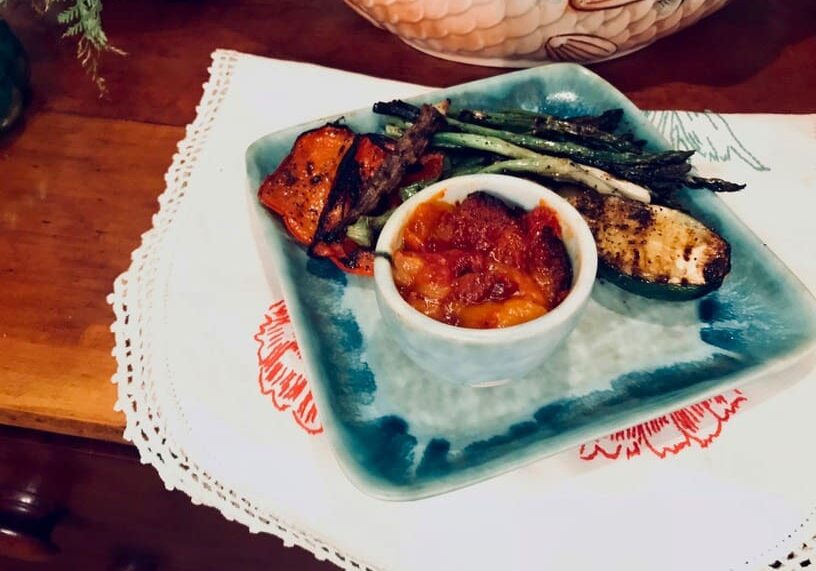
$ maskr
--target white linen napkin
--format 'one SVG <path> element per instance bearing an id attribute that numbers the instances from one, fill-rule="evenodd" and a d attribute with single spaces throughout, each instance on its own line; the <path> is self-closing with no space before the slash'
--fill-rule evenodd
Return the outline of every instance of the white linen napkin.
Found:
<path id="1" fill-rule="evenodd" d="M 759 569 L 790 551 L 789 542 L 814 534 L 816 499 L 813 404 L 816 400 L 816 380 L 811 359 L 788 371 L 676 415 L 667 415 L 662 429 L 626 431 L 461 490 L 414 502 L 387 502 L 371 498 L 351 485 L 339 468 L 305 388 L 287 396 L 258 378 L 261 370 L 279 361 L 299 373 L 297 353 L 269 354 L 292 339 L 278 293 L 263 274 L 248 217 L 244 153 L 249 144 L 265 134 L 309 120 L 369 105 L 374 100 L 410 96 L 428 89 L 305 64 L 273 60 L 219 50 L 198 113 L 169 172 L 161 210 L 128 272 L 119 277 L 110 300 L 114 307 L 120 403 L 128 418 L 125 435 L 139 448 L 144 462 L 154 464 L 168 488 L 176 488 L 259 531 L 276 534 L 348 569 L 367 568 L 400 571 L 466 569 Z M 749 183 L 746 191 L 722 198 L 816 293 L 816 234 L 811 221 L 816 201 L 816 116 L 730 115 L 653 111 L 648 115 L 675 146 L 699 148 L 695 163 L 704 174 Z"/>

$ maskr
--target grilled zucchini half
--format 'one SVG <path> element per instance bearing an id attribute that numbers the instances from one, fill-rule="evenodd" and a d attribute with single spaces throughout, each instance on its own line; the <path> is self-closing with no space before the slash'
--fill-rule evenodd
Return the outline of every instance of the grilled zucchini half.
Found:
<path id="1" fill-rule="evenodd" d="M 579 211 L 588 223 L 596 242 L 599 259 L 599 275 L 626 290 L 649 298 L 680 301 L 697 298 L 720 287 L 730 268 L 730 245 L 726 240 L 696 219 L 680 211 L 663 206 L 645 203 L 574 187 L 561 189 L 561 194 Z"/>

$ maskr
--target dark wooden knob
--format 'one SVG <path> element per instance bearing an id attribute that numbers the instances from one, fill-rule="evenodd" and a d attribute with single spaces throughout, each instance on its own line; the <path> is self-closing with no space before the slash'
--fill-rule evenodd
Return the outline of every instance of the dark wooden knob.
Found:
<path id="1" fill-rule="evenodd" d="M 39 496 L 30 492 L 15 490 L 0 490 L 0 554 L 8 558 L 34 562 L 46 561 L 59 552 L 58 548 L 51 540 L 51 534 L 59 516 L 59 509 Z"/>

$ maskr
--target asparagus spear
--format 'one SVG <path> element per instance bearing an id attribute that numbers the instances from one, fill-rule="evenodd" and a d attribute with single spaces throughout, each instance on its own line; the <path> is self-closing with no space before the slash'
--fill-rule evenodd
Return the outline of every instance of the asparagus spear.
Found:
<path id="1" fill-rule="evenodd" d="M 746 184 L 738 184 L 716 178 L 705 178 L 694 176 L 692 176 L 687 178 L 684 182 L 685 185 L 691 188 L 707 188 L 715 192 L 734 192 L 745 188 Z"/>
<path id="2" fill-rule="evenodd" d="M 607 170 L 615 170 L 622 165 L 647 165 L 652 166 L 685 163 L 695 151 L 667 151 L 659 153 L 638 153 L 605 151 L 593 149 L 570 142 L 552 141 L 530 135 L 500 130 L 464 122 L 447 117 L 447 122 L 449 126 L 457 128 L 464 132 L 501 138 L 515 144 L 545 153 L 566 157 Z"/>
<path id="3" fill-rule="evenodd" d="M 591 116 L 593 115 L 571 117 L 565 120 L 575 123 L 592 126 L 602 131 L 613 132 L 617 129 L 623 117 L 623 110 L 620 108 L 616 108 L 605 111 L 598 116 Z"/>
<path id="4" fill-rule="evenodd" d="M 619 136 L 598 128 L 591 123 L 577 122 L 561 119 L 548 114 L 520 110 L 506 111 L 487 111 L 464 109 L 457 114 L 458 118 L 463 121 L 509 131 L 532 134 L 554 140 L 578 143 L 584 146 L 601 150 L 641 153 L 643 142 Z"/>
<path id="5" fill-rule="evenodd" d="M 592 128 L 610 133 L 614 132 L 618 127 L 623 117 L 623 109 L 616 108 L 605 111 L 596 117 L 591 115 L 571 117 L 563 120 L 581 126 Z M 401 100 L 393 100 L 389 102 L 378 102 L 374 104 L 373 109 L 375 113 L 398 117 L 411 122 L 415 121 L 418 114 L 418 107 Z M 522 113 L 531 113 L 527 112 L 522 111 Z"/>

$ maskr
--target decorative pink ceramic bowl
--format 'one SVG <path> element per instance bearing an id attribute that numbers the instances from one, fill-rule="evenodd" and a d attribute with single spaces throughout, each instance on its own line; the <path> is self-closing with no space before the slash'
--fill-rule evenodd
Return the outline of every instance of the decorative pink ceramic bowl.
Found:
<path id="1" fill-rule="evenodd" d="M 347 4 L 374 24 L 391 32 L 416 49 L 441 58 L 472 64 L 507 67 L 527 67 L 557 61 L 588 63 L 620 57 L 690 25 L 724 6 L 730 0 L 345 0 Z"/>

